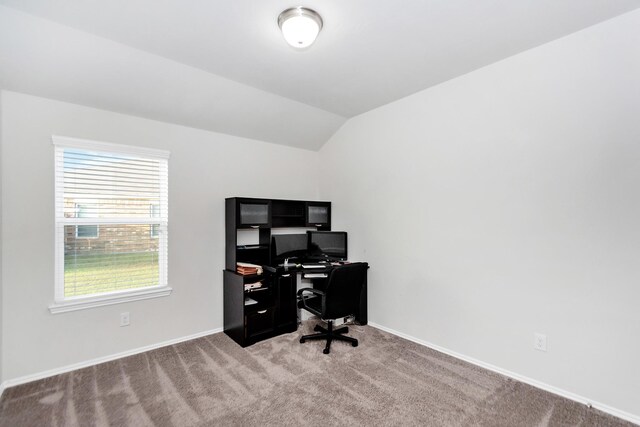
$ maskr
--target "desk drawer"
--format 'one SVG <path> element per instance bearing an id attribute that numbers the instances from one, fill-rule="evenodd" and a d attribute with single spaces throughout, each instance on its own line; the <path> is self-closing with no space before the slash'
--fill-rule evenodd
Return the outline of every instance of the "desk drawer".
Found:
<path id="1" fill-rule="evenodd" d="M 264 309 L 246 313 L 245 316 L 245 337 L 250 338 L 259 335 L 274 332 L 274 307 L 264 308 Z"/>

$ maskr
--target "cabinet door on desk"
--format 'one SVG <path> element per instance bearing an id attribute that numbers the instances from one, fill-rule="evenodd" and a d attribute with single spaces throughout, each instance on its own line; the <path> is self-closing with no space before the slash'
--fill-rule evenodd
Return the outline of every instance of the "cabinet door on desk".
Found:
<path id="1" fill-rule="evenodd" d="M 329 229 L 331 228 L 331 202 L 307 202 L 306 209 L 306 225 L 310 227 L 315 227 Z"/>
<path id="2" fill-rule="evenodd" d="M 297 327 L 297 312 L 296 289 L 296 278 L 295 274 L 286 274 L 275 277 L 276 283 L 276 293 L 277 297 L 276 301 L 278 309 L 276 315 L 276 328 L 288 331 L 294 331 Z"/>
<path id="3" fill-rule="evenodd" d="M 274 330 L 274 311 L 273 307 L 269 307 L 260 310 L 250 311 L 245 314 L 245 338 L 250 341 L 255 340 L 259 340 L 260 336 L 272 334 Z"/>
<path id="4" fill-rule="evenodd" d="M 237 228 L 248 228 L 271 227 L 271 202 L 267 200 L 254 200 L 238 199 L 237 213 Z"/>

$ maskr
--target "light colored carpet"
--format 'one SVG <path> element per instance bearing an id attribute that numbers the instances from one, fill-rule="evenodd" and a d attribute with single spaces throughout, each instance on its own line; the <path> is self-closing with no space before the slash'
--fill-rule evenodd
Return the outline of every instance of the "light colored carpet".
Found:
<path id="1" fill-rule="evenodd" d="M 357 349 L 346 343 L 333 342 L 331 355 L 322 354 L 323 342 L 314 340 L 301 345 L 297 340 L 302 333 L 310 333 L 314 322 L 309 320 L 296 332 L 265 341 L 244 349 L 221 333 L 7 389 L 0 402 L 0 426 L 190 426 L 213 425 L 250 426 L 348 425 L 517 426 L 628 426 L 632 425 L 608 415 L 466 363 L 368 326 L 350 326 L 350 335 L 361 340 Z"/>

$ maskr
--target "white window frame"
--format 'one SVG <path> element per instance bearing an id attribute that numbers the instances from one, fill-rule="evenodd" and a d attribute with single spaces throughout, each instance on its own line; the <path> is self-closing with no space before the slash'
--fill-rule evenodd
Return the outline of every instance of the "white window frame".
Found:
<path id="1" fill-rule="evenodd" d="M 52 140 L 55 150 L 54 169 L 56 173 L 55 186 L 55 275 L 54 301 L 49 307 L 49 311 L 53 314 L 133 301 L 145 299 L 169 296 L 173 290 L 168 284 L 168 215 L 158 222 L 158 218 L 113 219 L 103 218 L 87 218 L 85 222 L 93 224 L 124 224 L 133 223 L 150 225 L 160 223 L 158 234 L 158 245 L 160 270 L 158 286 L 118 291 L 97 295 L 70 297 L 64 297 L 64 227 L 70 223 L 77 224 L 84 221 L 77 218 L 64 218 L 64 181 L 58 173 L 59 168 L 64 167 L 61 160 L 63 151 L 68 148 L 128 155 L 133 155 L 165 161 L 161 163 L 162 188 L 168 188 L 168 160 L 170 155 L 168 151 L 155 149 L 87 140 L 53 135 Z M 161 207 L 161 212 L 168 212 L 168 197 L 165 193 L 160 201 Z"/>

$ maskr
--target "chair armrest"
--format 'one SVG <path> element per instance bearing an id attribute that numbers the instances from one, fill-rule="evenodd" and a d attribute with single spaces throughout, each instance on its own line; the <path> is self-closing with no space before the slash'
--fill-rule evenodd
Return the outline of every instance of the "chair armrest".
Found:
<path id="1" fill-rule="evenodd" d="M 321 297 L 322 311 L 324 312 L 326 294 L 322 291 L 317 289 L 311 288 L 303 288 L 297 291 L 297 295 L 301 302 L 302 302 L 303 308 L 317 315 L 320 315 L 320 313 L 313 309 L 307 306 L 306 301 L 310 296 L 303 293 L 307 292 Z"/>
<path id="2" fill-rule="evenodd" d="M 310 292 L 317 295 L 323 296 L 326 294 L 322 291 L 317 289 L 311 288 L 303 288 L 299 290 L 298 289 L 297 296 L 300 297 L 304 298 L 303 293 L 306 292 Z"/>

